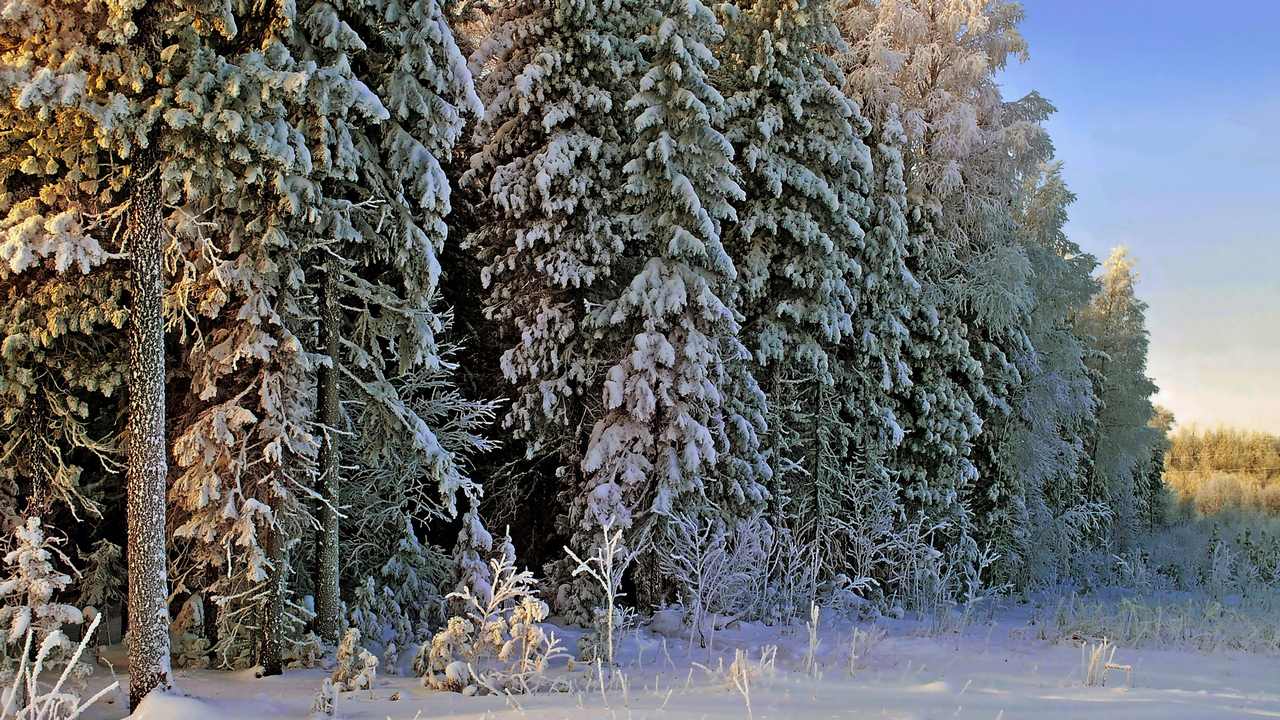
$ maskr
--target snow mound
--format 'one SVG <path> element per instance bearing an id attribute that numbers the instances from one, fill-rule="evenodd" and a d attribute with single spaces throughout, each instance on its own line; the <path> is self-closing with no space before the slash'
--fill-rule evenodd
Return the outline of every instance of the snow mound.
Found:
<path id="1" fill-rule="evenodd" d="M 171 693 L 152 692 L 145 697 L 128 720 L 226 720 L 229 714 L 213 705 L 193 698 Z"/>

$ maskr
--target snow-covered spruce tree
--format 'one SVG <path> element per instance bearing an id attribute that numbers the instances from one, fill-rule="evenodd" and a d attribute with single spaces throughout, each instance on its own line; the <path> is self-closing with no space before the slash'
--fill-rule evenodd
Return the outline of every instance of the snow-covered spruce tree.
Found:
<path id="1" fill-rule="evenodd" d="M 302 23 L 316 39 L 308 52 L 332 67 L 349 67 L 368 98 L 351 98 L 370 105 L 370 112 L 349 116 L 341 126 L 330 115 L 306 128 L 316 152 L 315 214 L 322 219 L 315 228 L 314 251 L 323 258 L 316 296 L 327 365 L 319 376 L 321 423 L 325 427 L 320 469 L 324 492 L 317 603 L 321 626 L 333 641 L 338 629 L 337 507 L 341 497 L 336 475 L 341 464 L 352 468 L 358 504 L 368 509 L 352 536 L 379 549 L 379 564 L 409 523 L 456 517 L 459 495 L 474 505 L 480 489 L 467 475 L 468 456 L 492 446 L 478 432 L 492 418 L 491 404 L 466 400 L 453 385 L 452 346 L 444 340 L 451 314 L 441 306 L 438 295 L 441 272 L 438 256 L 447 238 L 445 219 L 450 210 L 450 184 L 441 167 L 463 133 L 465 121 L 483 112 L 466 65 L 438 1 L 381 0 L 342 19 L 328 6 L 312 10 Z M 335 449 L 336 434 L 347 426 L 338 401 L 359 408 L 350 415 L 351 439 Z"/>
<path id="2" fill-rule="evenodd" d="M 1166 459 L 1172 447 L 1172 434 L 1176 419 L 1172 411 L 1162 405 L 1154 405 L 1153 412 L 1149 425 L 1157 435 L 1152 444 L 1144 478 L 1138 482 L 1139 495 L 1144 498 L 1144 511 L 1139 518 L 1139 530 L 1148 533 L 1169 523 L 1169 511 L 1173 506 L 1173 489 L 1165 479 Z M 1264 490 L 1260 499 L 1265 503 L 1266 493 L 1270 491 L 1276 499 L 1280 499 L 1280 493 L 1273 484 Z M 1274 516 L 1280 508 L 1280 504 L 1268 504 Z"/>
<path id="3" fill-rule="evenodd" d="M 724 299 L 732 297 L 737 271 L 721 240 L 721 222 L 736 219 L 732 203 L 743 199 L 731 146 L 718 129 L 724 110 L 723 98 L 707 77 L 718 65 L 708 46 L 721 40 L 722 31 L 711 11 L 698 0 L 662 2 L 644 16 L 639 39 L 646 65 L 636 93 L 626 105 L 635 115 L 637 136 L 624 170 L 636 222 L 627 251 L 637 264 L 620 295 L 594 310 L 591 322 L 631 341 L 611 350 L 603 391 L 604 416 L 595 423 L 582 464 L 587 481 L 569 510 L 575 531 L 588 533 L 607 521 L 617 528 L 630 528 L 650 513 L 658 519 L 679 509 L 689 515 L 716 514 L 726 518 L 745 517 L 764 503 L 770 469 L 759 447 L 767 405 L 748 364 L 750 354 L 739 339 L 739 320 Z"/>
<path id="4" fill-rule="evenodd" d="M 1019 584 L 1051 580 L 1068 570 L 1066 563 L 1082 549 L 1075 545 L 1080 523 L 1094 523 L 1106 508 L 1086 501 L 1081 483 L 1087 472 L 1086 443 L 1096 409 L 1096 400 L 1085 363 L 1086 348 L 1072 326 L 1075 317 L 1087 306 L 1096 286 L 1090 275 L 1097 261 L 1066 236 L 1067 207 L 1076 199 L 1063 182 L 1060 164 L 1054 163 L 1025 175 L 1015 212 L 1021 242 L 1031 263 L 1035 303 L 1025 326 L 1035 352 L 1019 360 L 1022 380 L 1010 400 L 1013 412 L 1000 435 L 1006 465 L 1013 470 L 1010 497 L 994 498 L 985 523 L 988 537 L 1003 556 L 1000 564 L 1005 577 Z"/>
<path id="5" fill-rule="evenodd" d="M 859 260 L 862 271 L 855 337 L 840 348 L 837 367 L 838 407 L 856 430 L 842 449 L 846 457 L 846 472 L 827 485 L 814 485 L 832 510 L 823 514 L 838 532 L 829 535 L 839 542 L 834 548 L 847 563 L 840 570 L 850 577 L 886 577 L 873 549 L 889 539 L 885 536 L 877 537 L 875 527 L 892 528 L 902 520 L 903 508 L 892 473 L 896 455 L 906 436 L 901 422 L 916 415 L 898 403 L 913 391 L 912 371 L 906 362 L 912 327 L 918 320 L 921 286 L 906 265 L 908 242 L 905 189 L 901 151 L 903 134 L 893 113 L 880 117 L 866 136 L 873 163 L 870 215 Z"/>
<path id="6" fill-rule="evenodd" d="M 1039 124 L 1048 105 L 1034 95 L 1013 104 L 1003 101 L 993 75 L 1013 56 L 1025 54 L 1025 44 L 1015 30 L 1022 10 L 1013 3 L 954 4 L 930 0 L 847 4 L 841 16 L 860 62 L 851 73 L 871 113 L 898 115 L 905 135 L 903 153 L 911 244 L 908 265 L 922 284 L 921 311 L 910 325 L 915 339 L 910 344 L 913 387 L 903 399 L 906 436 L 900 457 L 906 460 L 906 497 L 936 519 L 950 524 L 949 537 L 965 539 L 991 519 L 970 514 L 976 501 L 1001 507 L 1011 495 L 1016 469 L 997 429 L 1014 411 L 1009 399 L 1022 381 L 1020 369 L 1034 353 L 1025 328 L 1033 303 L 1030 263 L 1018 240 L 1011 207 L 1020 186 L 1021 171 L 1048 156 L 1048 140 Z M 933 461 L 916 462 L 911 456 L 926 458 L 947 445 L 953 448 Z"/>
<path id="7" fill-rule="evenodd" d="M 743 338 L 754 356 L 756 371 L 769 398 L 771 431 L 767 443 L 774 460 L 774 494 L 779 506 L 789 501 L 806 538 L 821 543 L 823 569 L 831 568 L 840 556 L 838 485 L 849 472 L 853 439 L 875 436 L 885 419 L 878 413 L 843 413 L 841 396 L 855 406 L 870 398 L 851 397 L 848 373 L 838 356 L 841 346 L 861 341 L 867 308 L 863 298 L 864 225 L 869 222 L 873 159 L 862 139 L 870 127 L 841 89 L 843 74 L 828 53 L 842 46 L 827 0 L 754 0 L 729 13 L 726 41 L 721 45 L 723 87 L 729 95 L 726 136 L 733 142 L 746 196 L 737 206 L 738 221 L 727 228 L 725 244 L 738 262 L 736 309 L 744 315 Z"/>
<path id="8" fill-rule="evenodd" d="M 342 483 L 342 503 L 346 513 L 359 521 L 351 523 L 343 566 L 343 579 L 357 582 L 384 567 L 411 522 L 419 530 L 457 518 L 459 499 L 471 504 L 460 520 L 462 527 L 456 538 L 444 537 L 424 550 L 429 554 L 449 558 L 451 549 L 459 578 L 466 577 L 477 567 L 484 573 L 483 561 L 474 562 L 477 553 L 488 552 L 491 540 L 476 511 L 481 486 L 470 479 L 470 458 L 494 446 L 484 432 L 493 423 L 494 409 L 491 403 L 470 400 L 457 389 L 450 363 L 436 373 L 420 369 L 395 387 L 411 412 L 420 419 L 431 435 L 408 435 L 404 423 L 371 401 L 351 402 L 359 411 L 352 414 L 353 438 L 343 452 L 351 471 Z M 422 437 L 439 443 L 440 453 L 426 453 L 418 443 Z M 431 596 L 421 600 L 429 604 Z"/>
<path id="9" fill-rule="evenodd" d="M 901 243 L 903 266 L 885 277 L 889 285 L 880 289 L 902 302 L 897 318 L 891 313 L 884 322 L 896 331 L 878 335 L 903 351 L 895 365 L 885 365 L 881 385 L 889 395 L 897 446 L 887 459 L 906 518 L 948 528 L 952 547 L 965 554 L 977 551 L 969 539 L 969 514 L 960 493 L 976 476 L 971 445 L 981 426 L 969 388 L 982 379 L 982 367 L 973 355 L 964 325 L 946 301 L 936 267 L 950 252 L 941 242 L 926 237 L 921 225 L 925 210 L 915 166 L 920 148 L 919 101 L 908 96 L 915 88 L 904 68 L 910 51 L 924 40 L 914 3 L 843 2 L 836 15 L 849 50 L 840 57 L 846 76 L 845 89 L 871 121 L 876 175 L 874 234 L 887 262 L 892 256 L 892 248 Z"/>
<path id="10" fill-rule="evenodd" d="M 84 608 L 92 607 L 106 620 L 110 619 L 124 595 L 124 578 L 127 571 L 124 561 L 122 547 L 105 538 L 95 541 L 90 552 L 81 551 L 80 556 L 83 570 L 79 584 L 78 603 Z M 100 644 L 111 644 L 112 639 L 104 627 L 97 639 Z"/>
<path id="11" fill-rule="evenodd" d="M 342 394 L 361 397 L 367 414 L 377 412 L 399 445 L 383 445 L 360 458 L 366 462 L 425 455 L 428 475 L 445 497 L 437 503 L 452 509 L 453 493 L 473 486 L 428 423 L 434 413 L 444 415 L 438 426 L 458 421 L 474 447 L 474 420 L 485 408 L 456 408 L 448 393 L 409 399 L 398 378 L 412 372 L 437 373 L 447 369 L 433 336 L 448 322 L 432 302 L 439 273 L 434 255 L 443 239 L 448 187 L 436 156 L 448 151 L 460 131 L 462 113 L 478 109 L 465 67 L 436 4 L 387 2 L 372 8 L 347 8 L 320 2 L 302 5 L 295 16 L 278 18 L 282 41 L 307 91 L 284 96 L 278 123 L 302 161 L 281 185 L 288 191 L 277 212 L 262 217 L 268 242 L 241 245 L 240 256 L 257 260 L 238 269 L 256 272 L 240 278 L 257 300 L 234 316 L 212 317 L 205 333 L 224 333 L 231 363 L 208 357 L 209 372 L 192 379 L 204 387 L 192 419 L 194 428 L 178 441 L 189 467 L 179 482 L 231 476 L 240 484 L 225 491 L 245 501 L 239 513 L 210 513 L 217 505 L 198 499 L 177 534 L 209 541 L 228 536 L 228 520 L 241 548 L 231 562 L 257 590 L 244 588 L 235 571 L 221 575 L 246 600 L 260 606 L 261 663 L 265 674 L 280 672 L 284 638 L 286 548 L 297 538 L 300 507 L 293 486 L 308 481 L 310 456 L 318 443 L 310 432 L 311 408 L 317 392 L 307 380 L 317 363 L 302 350 L 311 325 L 306 305 L 316 286 L 307 284 L 305 258 L 323 257 L 317 276 L 327 337 L 341 336 L 337 357 L 328 357 L 324 382 L 350 381 Z M 325 455 L 323 532 L 320 629 L 331 635 L 336 626 L 336 489 L 332 475 L 338 452 L 329 441 Z M 241 453 L 261 458 L 249 473 L 227 473 Z M 225 430 L 218 449 L 207 453 L 208 430 Z M 335 404 L 328 401 L 324 429 L 336 431 Z M 214 384 L 243 390 L 222 395 Z M 220 564 L 220 553 L 197 559 Z"/>
<path id="12" fill-rule="evenodd" d="M 487 110 L 474 135 L 478 147 L 462 180 L 479 194 L 480 225 L 465 242 L 483 264 L 484 313 L 501 331 L 501 372 L 511 387 L 512 401 L 503 423 L 525 444 L 528 457 L 549 457 L 565 505 L 571 506 L 585 486 L 580 467 L 586 432 L 603 414 L 598 402 L 608 352 L 629 341 L 618 329 L 592 325 L 591 308 L 616 297 L 625 278 L 631 224 L 623 170 L 635 135 L 625 104 L 635 92 L 635 74 L 642 61 L 634 35 L 638 3 L 631 0 L 522 0 L 497 10 L 490 33 L 473 58 L 473 65 L 486 68 L 480 88 Z M 591 536 L 562 517 L 559 524 L 566 533 L 584 532 L 579 551 L 593 544 Z M 552 572 L 552 581 L 571 583 L 568 565 Z"/>
<path id="13" fill-rule="evenodd" d="M 1052 146 L 1041 124 L 1053 110 L 1052 106 L 1034 93 L 1017 101 L 1003 102 L 989 117 L 990 141 L 972 160 L 972 209 L 966 207 L 977 230 L 968 230 L 977 272 L 965 282 L 972 286 L 956 295 L 984 368 L 983 385 L 974 391 L 984 423 L 974 451 L 980 479 L 971 492 L 977 539 L 1000 555 L 991 568 L 1005 579 L 1029 580 L 1024 571 L 1025 551 L 1033 541 L 1027 505 L 1040 502 L 1042 488 L 1028 478 L 1031 473 L 1056 469 L 1067 478 L 1080 470 L 1070 456 L 1043 456 L 1038 464 L 1026 454 L 1033 447 L 1055 443 L 1060 430 L 1047 420 L 1060 410 L 1075 414 L 1073 421 L 1087 418 L 1092 409 L 1086 393 L 1077 407 L 1028 394 L 1034 378 L 1041 376 L 1041 355 L 1035 344 L 1033 315 L 1040 302 L 1062 305 L 1067 301 L 1038 295 L 1051 289 L 1035 282 L 1056 271 L 1048 263 L 1059 262 L 1025 241 L 1017 211 L 1026 178 L 1038 176 L 1041 165 L 1052 157 Z M 1048 345 L 1057 339 L 1041 334 L 1039 338 Z M 1066 392 L 1085 390 L 1077 384 Z M 994 64 L 1003 67 L 1003 58 Z"/>
<path id="14" fill-rule="evenodd" d="M 738 220 L 725 230 L 725 243 L 737 260 L 738 309 L 745 317 L 742 334 L 761 368 L 793 364 L 826 385 L 832 382 L 830 350 L 851 335 L 860 267 L 853 257 L 860 247 L 868 208 L 864 196 L 871 169 L 870 153 L 860 139 L 865 123 L 840 89 L 838 68 L 821 50 L 841 42 L 824 0 L 753 0 L 732 14 L 720 53 L 726 58 L 719 74 L 728 97 L 726 137 L 734 144 L 745 197 L 736 204 Z"/>
<path id="15" fill-rule="evenodd" d="M 350 199 L 348 185 L 357 181 L 360 167 L 371 159 L 362 154 L 368 148 L 358 140 L 364 124 L 387 120 L 389 113 L 352 67 L 353 59 L 368 48 L 353 24 L 359 27 L 359 9 L 315 2 L 307 6 L 288 39 L 299 59 L 325 69 L 311 77 L 311 93 L 319 97 L 322 113 L 302 113 L 295 119 L 311 153 L 312 165 L 305 183 L 300 184 L 303 207 L 292 230 L 301 239 L 299 251 L 308 255 L 318 272 L 311 281 L 316 305 L 315 351 L 326 356 L 316 369 L 316 421 L 320 444 L 317 456 L 318 523 L 314 585 L 317 630 L 322 640 L 336 645 L 341 628 L 341 602 L 339 586 L 339 476 L 341 469 L 341 392 L 343 315 L 339 275 L 354 262 L 343 256 L 344 245 L 362 239 L 352 224 L 353 209 L 361 198 Z M 268 608 L 273 615 L 278 605 L 273 596 Z M 279 642 L 271 652 L 279 655 Z"/>
<path id="16" fill-rule="evenodd" d="M 1078 317 L 1077 328 L 1090 344 L 1088 360 L 1100 406 L 1096 425 L 1088 442 L 1093 472 L 1085 489 L 1088 500 L 1106 504 L 1112 512 L 1112 524 L 1097 539 L 1123 548 L 1132 540 L 1140 522 L 1150 510 L 1153 483 L 1148 480 L 1149 466 L 1153 453 L 1163 438 L 1163 433 L 1151 424 L 1154 412 L 1151 398 L 1158 389 L 1145 373 L 1149 340 L 1145 322 L 1146 304 L 1135 296 L 1136 275 L 1133 260 L 1125 247 L 1114 250 L 1103 266 L 1099 287 L 1090 304 Z"/>

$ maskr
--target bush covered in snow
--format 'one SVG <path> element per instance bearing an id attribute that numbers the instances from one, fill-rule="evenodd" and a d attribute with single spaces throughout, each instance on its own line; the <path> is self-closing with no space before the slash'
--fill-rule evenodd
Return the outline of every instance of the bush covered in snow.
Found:
<path id="1" fill-rule="evenodd" d="M 57 540 L 46 536 L 39 517 L 31 517 L 15 528 L 15 547 L 3 557 L 8 573 L 0 583 L 0 626 L 4 628 L 6 645 L 20 647 L 23 642 L 34 643 L 44 654 L 44 666 L 55 667 L 66 662 L 75 647 L 62 632 L 64 625 L 80 625 L 84 619 L 83 611 L 71 605 L 58 602 L 57 596 L 67 591 L 72 581 L 70 576 L 54 567 L 55 556 L 69 567 L 71 562 L 57 548 Z"/>
<path id="2" fill-rule="evenodd" d="M 330 677 L 334 687 L 341 691 L 350 692 L 363 689 L 372 689 L 377 673 L 379 659 L 360 645 L 361 634 L 357 628 L 350 628 L 345 633 L 338 647 L 336 657 L 336 665 Z"/>
<path id="3" fill-rule="evenodd" d="M 80 661 L 83 654 L 90 645 L 101 619 L 99 615 L 94 617 L 79 644 L 72 644 L 59 629 L 47 634 L 39 644 L 33 658 L 31 652 L 37 631 L 35 626 L 28 626 L 17 667 L 0 673 L 0 720 L 75 720 L 86 709 L 119 687 L 115 681 L 84 701 L 80 694 L 85 679 L 92 671 L 92 666 Z M 64 651 L 69 645 L 74 648 L 71 654 L 60 663 L 64 668 L 52 685 L 45 685 L 40 678 L 44 671 L 54 667 L 54 655 Z"/>
<path id="4" fill-rule="evenodd" d="M 413 666 L 427 687 L 470 694 L 502 692 L 522 693 L 548 687 L 553 683 L 546 674 L 552 662 L 567 657 L 557 638 L 541 626 L 548 613 L 548 606 L 537 597 L 532 572 L 516 570 L 514 554 L 508 541 L 501 556 L 490 561 L 492 583 L 466 587 L 450 595 L 463 605 L 463 613 L 449 618 L 445 627 L 421 648 Z"/>

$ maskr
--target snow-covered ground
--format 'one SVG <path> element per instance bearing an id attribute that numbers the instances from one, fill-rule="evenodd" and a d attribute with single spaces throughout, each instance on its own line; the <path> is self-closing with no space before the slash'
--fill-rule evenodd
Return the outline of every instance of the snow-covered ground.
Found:
<path id="1" fill-rule="evenodd" d="M 560 670 L 570 688 L 563 692 L 513 697 L 475 697 L 425 690 L 417 678 L 380 675 L 374 690 L 340 694 L 336 717 L 352 719 L 517 718 L 542 719 L 743 718 L 796 720 L 802 718 L 1074 718 L 1145 719 L 1280 718 L 1280 656 L 1229 651 L 1204 652 L 1158 647 L 1117 647 L 1112 664 L 1132 667 L 1131 681 L 1123 668 L 1108 671 L 1105 686 L 1085 687 L 1080 638 L 1053 639 L 1058 629 L 1045 627 L 1053 611 L 1015 604 L 981 620 L 938 632 L 914 621 L 882 619 L 874 623 L 820 622 L 815 660 L 809 663 L 809 634 L 805 626 L 781 628 L 739 624 L 715 634 L 710 650 L 645 629 L 629 634 L 620 651 L 619 670 L 602 685 L 596 666 Z M 135 717 L 151 720 L 217 720 L 309 717 L 312 698 L 327 673 L 316 669 L 291 671 L 280 677 L 256 679 L 252 672 L 179 671 L 180 687 L 192 698 L 152 698 Z M 120 718 L 124 713 L 119 700 L 91 709 L 87 718 Z M 731 671 L 737 649 L 746 652 L 738 672 Z M 574 647 L 575 630 L 562 630 L 567 646 Z"/>

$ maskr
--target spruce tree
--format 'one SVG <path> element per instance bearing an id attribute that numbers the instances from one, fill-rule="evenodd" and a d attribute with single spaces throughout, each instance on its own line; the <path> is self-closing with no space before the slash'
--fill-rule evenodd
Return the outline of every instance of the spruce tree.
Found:
<path id="1" fill-rule="evenodd" d="M 84 621 L 81 610 L 72 605 L 56 601 L 55 596 L 65 592 L 72 584 L 71 576 L 55 568 L 55 560 L 60 559 L 67 565 L 65 556 L 57 549 L 58 539 L 47 537 L 40 517 L 29 517 L 14 530 L 13 548 L 4 557 L 5 572 L 0 584 L 0 630 L 5 644 L 22 648 L 30 634 L 32 647 L 39 647 L 48 638 L 66 625 L 78 625 Z M 63 636 L 58 646 L 60 651 L 66 652 L 74 646 Z"/>
<path id="2" fill-rule="evenodd" d="M 884 315 L 871 306 L 875 270 L 882 259 L 869 252 L 864 231 L 871 221 L 872 154 L 862 139 L 870 125 L 842 90 L 843 76 L 831 53 L 843 45 L 826 0 L 791 2 L 760 0 L 743 4 L 727 20 L 728 37 L 719 49 L 725 60 L 721 73 L 729 98 L 726 136 L 733 142 L 746 196 L 737 206 L 737 222 L 726 228 L 726 245 L 738 261 L 735 308 L 744 315 L 743 335 L 770 403 L 768 446 L 777 472 L 773 484 L 778 508 L 789 502 L 805 538 L 821 545 L 823 570 L 841 566 L 843 511 L 839 502 L 843 481 L 855 465 L 853 446 L 879 434 L 884 418 L 879 412 L 863 413 L 876 403 L 857 387 L 856 370 L 844 366 L 843 347 L 871 343 Z"/>
<path id="3" fill-rule="evenodd" d="M 590 308 L 616 295 L 623 255 L 631 230 L 622 173 L 633 134 L 624 106 L 634 91 L 634 72 L 641 61 L 632 32 L 637 4 L 620 0 L 526 0 L 510 4 L 493 17 L 494 29 L 475 60 L 490 67 L 480 88 L 488 107 L 476 133 L 477 150 L 462 181 L 479 189 L 483 221 L 466 242 L 484 265 L 485 314 L 503 330 L 501 369 L 514 394 L 504 424 L 526 443 L 528 455 L 553 454 L 557 474 L 576 490 L 584 442 L 578 428 L 591 426 L 601 413 L 595 401 L 603 380 L 602 352 L 623 338 L 591 324 Z"/>
<path id="4" fill-rule="evenodd" d="M 627 249 L 632 242 L 632 216 L 623 171 L 635 133 L 626 107 L 643 61 L 634 35 L 640 3 L 629 0 L 528 0 L 510 4 L 494 14 L 492 32 L 472 61 L 489 69 L 479 87 L 488 107 L 473 140 L 477 147 L 463 181 L 477 196 L 478 228 L 467 238 L 467 247 L 481 260 L 485 316 L 498 331 L 499 366 L 513 398 L 503 421 L 521 443 L 527 459 L 545 461 L 558 489 L 557 527 L 581 553 L 595 540 L 593 519 L 581 515 L 580 496 L 586 486 L 581 464 L 589 429 L 602 415 L 599 399 L 609 352 L 629 340 L 620 330 L 595 322 L 592 309 L 615 297 L 634 262 Z M 571 579 L 572 565 L 561 561 L 550 568 L 552 582 L 558 583 L 557 610 L 588 618 L 588 587 Z M 500 476 L 493 491 L 500 494 L 520 480 Z"/>
<path id="5" fill-rule="evenodd" d="M 322 22 L 313 11 L 308 55 L 328 67 L 351 69 L 351 82 L 339 73 L 332 95 L 350 97 L 344 116 L 325 115 L 305 129 L 317 151 L 312 201 L 317 218 L 312 252 L 322 257 L 320 276 L 314 281 L 319 350 L 327 357 L 318 378 L 320 420 L 324 434 L 319 458 L 322 495 L 316 608 L 322 636 L 335 642 L 339 626 L 338 507 L 341 501 L 339 467 L 353 467 L 358 479 L 373 481 L 356 489 L 396 510 L 364 518 L 355 534 L 368 539 L 400 534 L 411 519 L 423 525 L 441 517 L 456 518 L 459 498 L 474 505 L 481 491 L 467 474 L 468 456 L 491 446 L 477 431 L 490 420 L 490 404 L 465 399 L 453 384 L 452 344 L 446 340 L 452 317 L 440 300 L 441 269 L 438 257 L 448 238 L 451 187 L 443 167 L 462 135 L 465 123 L 483 112 L 470 75 L 439 1 L 381 0 L 342 17 L 328 5 Z M 347 400 L 361 409 L 346 419 L 340 407 Z M 352 439 L 337 448 L 338 436 L 349 426 Z"/>
<path id="6" fill-rule="evenodd" d="M 728 518 L 745 517 L 764 503 L 769 467 L 760 450 L 760 434 L 765 430 L 765 400 L 747 362 L 750 356 L 739 338 L 740 322 L 725 299 L 732 297 L 737 271 L 721 240 L 721 224 L 737 219 L 732 203 L 744 200 L 731 146 L 719 129 L 724 113 L 724 99 L 708 78 L 718 65 L 709 48 L 723 35 L 712 12 L 700 0 L 663 2 L 643 17 L 639 39 L 646 67 L 627 109 L 635 114 L 637 135 L 626 166 L 627 189 L 636 212 L 634 234 L 628 251 L 637 264 L 620 295 L 593 311 L 593 322 L 632 340 L 612 350 L 602 395 L 604 416 L 594 425 L 582 464 L 588 482 L 575 500 L 573 516 L 583 528 L 608 522 L 625 529 L 647 514 L 718 514 Z"/>
<path id="7" fill-rule="evenodd" d="M 966 555 L 976 549 L 968 542 L 970 516 L 960 493 L 976 478 L 971 446 L 982 425 L 969 389 L 982 381 L 982 364 L 975 358 L 966 329 L 945 294 L 943 267 L 955 250 L 931 234 L 928 216 L 942 212 L 938 199 L 928 197 L 920 154 L 931 146 L 921 141 L 924 100 L 917 95 L 921 87 L 911 82 L 911 57 L 927 63 L 930 52 L 921 48 L 924 41 L 944 34 L 930 35 L 929 15 L 918 8 L 927 1 L 898 4 L 848 2 L 839 7 L 838 18 L 850 51 L 844 61 L 846 86 L 876 128 L 878 154 L 885 183 L 877 195 L 883 241 L 893 244 L 901 236 L 904 263 L 896 279 L 904 302 L 899 324 L 900 362 L 883 377 L 900 437 L 888 460 L 905 516 L 923 520 L 933 527 L 947 527 L 952 548 Z"/>
<path id="8" fill-rule="evenodd" d="M 227 58 L 197 44 L 173 46 L 173 58 L 190 69 L 174 81 L 173 106 L 163 117 L 175 140 L 173 158 L 165 164 L 163 178 L 170 188 L 177 273 L 170 291 L 179 317 L 176 323 L 181 349 L 171 382 L 181 390 L 175 410 L 173 450 L 177 472 L 169 488 L 170 509 L 175 513 L 173 536 L 183 547 L 178 566 L 189 577 L 210 577 L 209 585 L 196 587 L 225 602 L 218 615 L 226 619 L 252 612 L 253 620 L 239 624 L 240 634 L 219 638 L 224 645 L 252 641 L 265 674 L 280 672 L 284 641 L 283 598 L 290 546 L 295 541 L 302 518 L 296 488 L 310 486 L 309 464 L 317 444 L 311 423 L 315 395 L 308 382 L 313 361 L 305 351 L 299 318 L 305 297 L 305 236 L 296 229 L 299 214 L 308 208 L 310 177 L 316 170 L 306 121 L 339 114 L 366 97 L 348 78 L 344 93 L 334 91 L 350 73 L 339 63 L 326 67 L 304 56 L 294 33 L 315 32 L 316 5 L 285 4 L 235 12 L 231 8 L 210 23 L 218 32 L 215 46 L 236 50 Z M 263 33 L 259 43 L 247 46 L 240 27 Z"/>

